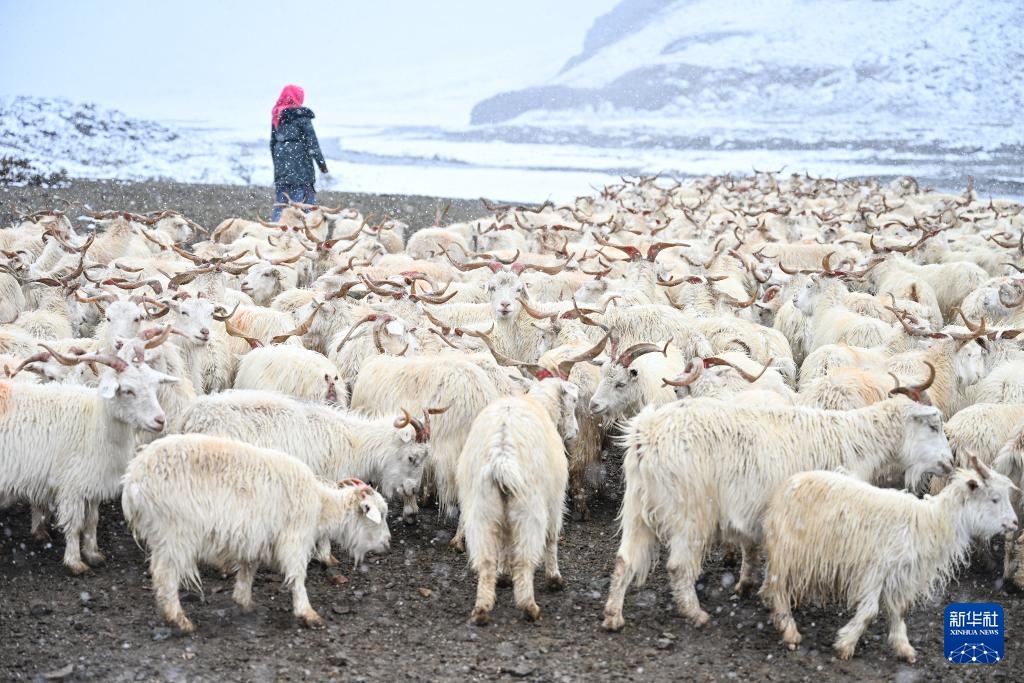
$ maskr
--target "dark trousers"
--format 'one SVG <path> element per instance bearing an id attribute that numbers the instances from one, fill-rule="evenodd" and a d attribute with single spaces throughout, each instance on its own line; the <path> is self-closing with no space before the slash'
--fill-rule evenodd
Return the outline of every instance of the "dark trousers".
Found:
<path id="1" fill-rule="evenodd" d="M 289 201 L 308 204 L 316 204 L 316 194 L 314 186 L 310 185 L 295 185 L 284 183 L 275 184 L 275 203 L 279 204 L 285 204 Z M 271 216 L 271 222 L 277 222 L 279 219 L 284 206 L 275 206 Z"/>

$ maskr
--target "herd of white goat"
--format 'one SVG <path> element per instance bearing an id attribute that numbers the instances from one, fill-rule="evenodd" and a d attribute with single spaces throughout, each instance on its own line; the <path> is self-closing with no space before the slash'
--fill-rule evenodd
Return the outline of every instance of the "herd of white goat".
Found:
<path id="1" fill-rule="evenodd" d="M 471 620 L 486 623 L 501 574 L 512 578 L 515 603 L 531 620 L 540 617 L 532 583 L 539 565 L 553 588 L 564 585 L 557 554 L 566 500 L 585 518 L 589 498 L 606 486 L 606 464 L 622 458 L 621 536 L 604 613 L 605 629 L 623 629 L 625 592 L 643 582 L 666 548 L 668 575 L 679 612 L 698 627 L 709 620 L 694 589 L 705 557 L 719 545 L 742 558 L 737 592 L 759 588 L 787 647 L 801 641 L 791 610 L 810 600 L 840 602 L 856 612 L 834 645 L 848 659 L 869 622 L 885 608 L 891 645 L 904 660 L 916 659 L 903 617 L 974 556 L 991 562 L 991 537 L 1003 536 L 1005 586 L 1024 587 L 1024 551 L 1015 514 L 1024 472 L 1024 213 L 1017 203 L 937 193 L 906 177 L 888 184 L 756 172 L 749 178 L 714 177 L 683 184 L 656 178 L 631 179 L 565 206 L 486 205 L 482 219 L 420 228 L 339 208 L 290 204 L 277 223 L 231 218 L 209 232 L 172 210 L 146 215 L 67 208 L 25 214 L 0 237 L 0 504 L 30 503 L 33 535 L 45 539 L 52 520 L 65 536 L 64 564 L 76 575 L 105 560 L 96 538 L 100 503 L 119 497 L 126 522 L 148 552 L 156 599 L 164 617 L 184 631 L 195 629 L 178 600 L 179 585 L 199 583 L 201 563 L 235 574 L 234 601 L 251 609 L 253 576 L 260 565 L 274 567 L 292 590 L 294 615 L 312 627 L 323 624 L 304 590 L 308 562 L 336 563 L 334 549 L 361 559 L 390 545 L 386 500 L 397 497 L 410 524 L 425 500 L 459 522 L 452 544 L 465 549 L 479 580 Z"/>

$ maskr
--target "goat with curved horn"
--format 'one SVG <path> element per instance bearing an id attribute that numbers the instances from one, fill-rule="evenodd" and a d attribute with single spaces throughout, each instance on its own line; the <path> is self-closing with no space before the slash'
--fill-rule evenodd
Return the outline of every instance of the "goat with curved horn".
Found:
<path id="1" fill-rule="evenodd" d="M 652 343 L 641 343 L 632 345 L 617 356 L 613 361 L 622 366 L 628 368 L 638 357 L 651 353 L 661 353 L 667 356 L 667 350 L 672 340 L 670 339 L 662 346 Z"/>
<path id="2" fill-rule="evenodd" d="M 627 260 L 632 261 L 636 261 L 641 260 L 643 256 L 641 252 L 638 248 L 632 246 L 615 244 L 608 241 L 599 235 L 595 234 L 594 237 L 595 241 L 602 246 L 618 249 L 627 255 Z"/>
<path id="3" fill-rule="evenodd" d="M 446 303 L 457 295 L 459 291 L 454 291 L 445 296 L 441 295 L 419 294 L 416 293 L 416 281 L 414 280 L 410 286 L 410 298 L 414 301 L 422 301 L 434 305 L 440 305 Z"/>
<path id="4" fill-rule="evenodd" d="M 308 317 L 302 323 L 292 330 L 286 333 L 274 337 L 270 340 L 272 345 L 281 344 L 291 337 L 296 336 L 300 337 L 308 333 L 313 323 L 315 318 L 320 311 L 320 307 L 313 307 L 312 311 Z"/>
<path id="5" fill-rule="evenodd" d="M 263 343 L 259 340 L 245 335 L 243 331 L 236 327 L 229 321 L 225 320 L 225 331 L 230 335 L 245 340 L 249 345 L 251 350 L 262 347 Z"/>
<path id="6" fill-rule="evenodd" d="M 521 296 L 518 300 L 524 311 L 532 318 L 540 320 L 546 319 L 553 320 L 558 317 L 558 313 L 545 313 L 531 307 L 526 299 Z"/>
<path id="7" fill-rule="evenodd" d="M 39 346 L 46 350 L 50 356 L 63 365 L 72 366 L 82 363 L 87 363 L 94 362 L 106 365 L 118 372 L 125 370 L 128 366 L 126 362 L 115 356 L 107 354 L 86 354 L 74 356 L 68 356 L 60 353 L 44 343 L 40 343 Z"/>
<path id="8" fill-rule="evenodd" d="M 611 333 L 607 332 L 595 345 L 586 351 L 578 355 L 560 362 L 557 367 L 559 375 L 564 379 L 568 379 L 573 366 L 577 363 L 590 361 L 598 357 L 603 351 L 610 337 Z"/>
<path id="9" fill-rule="evenodd" d="M 495 272 L 501 268 L 501 264 L 495 261 L 480 261 L 465 263 L 461 263 L 457 261 L 451 256 L 446 247 L 442 251 L 454 267 L 461 271 L 466 272 L 480 268 L 487 267 Z"/>
<path id="10" fill-rule="evenodd" d="M 894 382 L 894 387 L 889 391 L 889 395 L 904 395 L 916 402 L 931 405 L 931 402 L 922 393 L 932 385 L 936 376 L 936 370 L 933 364 L 927 361 L 923 362 L 928 366 L 929 376 L 925 381 L 917 385 L 911 386 L 901 386 L 896 375 L 892 373 L 888 373 Z"/>
<path id="11" fill-rule="evenodd" d="M 152 349 L 157 347 L 166 342 L 173 330 L 173 325 L 166 325 L 162 328 L 152 328 L 144 331 L 140 336 L 146 340 L 145 349 Z"/>
<path id="12" fill-rule="evenodd" d="M 523 264 L 520 270 L 520 272 L 528 270 L 533 270 L 545 273 L 551 275 L 556 275 L 564 270 L 571 260 L 571 258 L 565 261 L 564 263 L 552 266 L 545 266 L 534 264 Z"/>
<path id="13" fill-rule="evenodd" d="M 496 349 L 493 342 L 488 334 L 483 332 L 467 329 L 462 329 L 463 334 L 481 339 L 487 347 L 489 351 L 499 365 L 524 369 L 537 379 L 541 379 L 545 376 L 552 376 L 551 372 L 536 364 L 516 360 L 506 356 Z"/>
<path id="14" fill-rule="evenodd" d="M 774 358 L 770 359 L 756 376 L 735 365 L 727 360 L 719 357 L 712 356 L 704 359 L 703 364 L 704 368 L 715 366 L 727 366 L 731 368 L 747 381 L 753 383 L 760 379 L 772 365 Z"/>
<path id="15" fill-rule="evenodd" d="M 690 360 L 684 368 L 683 372 L 678 378 L 674 379 L 662 378 L 663 386 L 684 387 L 691 386 L 700 376 L 704 368 L 704 364 L 698 359 L 694 360 Z"/>
<path id="16" fill-rule="evenodd" d="M 239 306 L 237 302 L 235 306 L 229 313 L 224 306 L 219 305 L 215 307 L 213 314 L 215 320 L 223 322 L 233 317 Z"/>
<path id="17" fill-rule="evenodd" d="M 335 352 L 338 352 L 350 339 L 354 338 L 357 329 L 367 322 L 374 322 L 380 319 L 387 319 L 384 321 L 389 321 L 394 318 L 387 314 L 382 314 L 372 313 L 365 316 L 352 325 L 344 337 L 335 348 Z"/>

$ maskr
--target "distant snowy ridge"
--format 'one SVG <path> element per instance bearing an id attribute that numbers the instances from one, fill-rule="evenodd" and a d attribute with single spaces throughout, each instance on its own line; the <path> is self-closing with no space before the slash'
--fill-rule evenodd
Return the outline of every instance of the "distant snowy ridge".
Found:
<path id="1" fill-rule="evenodd" d="M 626 0 L 595 22 L 584 42 L 584 49 L 555 76 L 528 89 L 500 93 L 477 104 L 471 113 L 474 124 L 611 127 L 668 127 L 687 132 L 764 139 L 766 135 L 812 143 L 818 141 L 897 141 L 991 149 L 1024 143 L 1024 127 L 1019 122 L 1024 106 L 1024 3 L 1019 0 L 778 0 L 757 3 L 723 0 Z"/>
<path id="2" fill-rule="evenodd" d="M 188 182 L 247 184 L 259 172 L 251 145 L 215 139 L 198 131 L 179 129 L 151 121 L 131 118 L 116 110 L 104 109 L 94 104 L 72 102 L 62 99 L 19 97 L 0 98 L 0 155 L 29 160 L 36 168 L 51 172 L 66 170 L 69 176 L 78 178 L 167 179 Z"/>

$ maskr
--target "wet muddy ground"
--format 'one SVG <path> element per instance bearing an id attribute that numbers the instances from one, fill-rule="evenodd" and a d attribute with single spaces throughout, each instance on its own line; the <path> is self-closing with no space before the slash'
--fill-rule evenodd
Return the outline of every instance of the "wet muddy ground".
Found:
<path id="1" fill-rule="evenodd" d="M 203 576 L 203 594 L 186 593 L 183 607 L 197 625 L 196 634 L 183 637 L 164 624 L 155 607 L 143 552 L 133 542 L 116 503 L 103 506 L 99 540 L 109 562 L 81 577 L 70 576 L 61 564 L 63 544 L 57 535 L 49 546 L 30 539 L 28 508 L 22 504 L 0 512 L 0 669 L 5 680 L 39 680 L 42 675 L 66 674 L 67 680 L 124 681 L 419 680 L 428 681 L 522 679 L 545 681 L 608 680 L 901 680 L 1019 680 L 1024 667 L 1024 600 L 1001 591 L 994 573 L 975 570 L 949 586 L 939 599 L 916 608 L 908 620 L 910 639 L 919 652 L 919 663 L 910 666 L 894 658 L 885 640 L 886 624 L 878 621 L 869 628 L 852 662 L 836 661 L 829 645 L 849 614 L 837 608 L 805 609 L 796 614 L 805 641 L 797 652 L 787 652 L 770 623 L 768 611 L 755 597 L 737 600 L 730 595 L 736 569 L 712 557 L 699 584 L 699 596 L 714 620 L 697 630 L 675 614 L 665 574 L 660 568 L 643 588 L 629 591 L 626 603 L 627 627 L 621 634 L 608 634 L 599 627 L 616 545 L 615 500 L 598 505 L 590 522 L 567 521 L 561 546 L 561 567 L 568 584 L 563 592 L 550 592 L 537 580 L 541 622 L 527 623 L 512 605 L 511 588 L 501 588 L 491 625 L 479 627 L 468 624 L 476 583 L 464 556 L 446 548 L 453 529 L 426 510 L 416 526 L 405 526 L 392 505 L 390 552 L 370 558 L 363 571 L 348 564 L 334 570 L 312 563 L 306 583 L 312 603 L 328 623 L 324 631 L 311 631 L 297 624 L 291 616 L 289 593 L 279 591 L 279 577 L 264 568 L 254 585 L 255 612 L 243 616 L 231 600 L 231 581 L 208 569 Z M 956 601 L 998 602 L 1006 609 L 1006 660 L 995 666 L 950 665 L 943 660 L 942 617 L 945 604 Z"/>
<path id="2" fill-rule="evenodd" d="M 257 214 L 268 220 L 273 204 L 273 189 L 269 187 L 185 184 L 166 181 L 130 182 L 111 180 L 72 180 L 66 188 L 0 187 L 0 226 L 7 227 L 13 220 L 13 209 L 32 210 L 47 208 L 65 208 L 64 200 L 88 205 L 93 210 L 122 210 L 139 213 L 169 209 L 177 210 L 210 230 L 224 219 L 235 217 L 255 219 Z M 354 206 L 379 221 L 386 217 L 406 221 L 413 229 L 433 225 L 437 209 L 451 205 L 445 216 L 445 223 L 472 218 L 488 213 L 478 200 L 453 200 L 423 196 L 363 194 L 332 192 L 319 192 L 317 201 L 326 206 Z"/>

